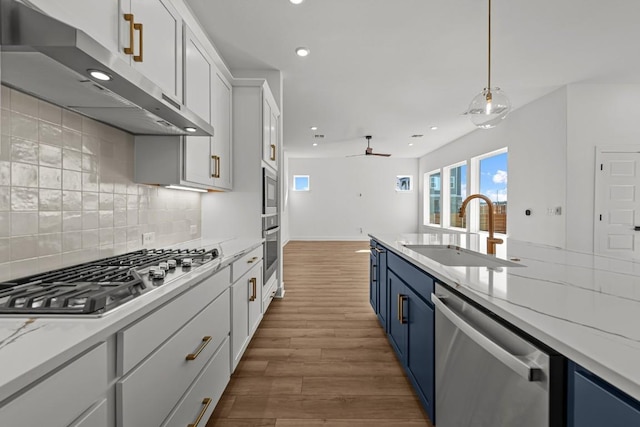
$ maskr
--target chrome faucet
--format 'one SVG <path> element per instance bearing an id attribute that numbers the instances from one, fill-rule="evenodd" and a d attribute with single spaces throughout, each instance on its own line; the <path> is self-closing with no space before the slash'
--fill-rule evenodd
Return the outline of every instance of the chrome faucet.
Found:
<path id="1" fill-rule="evenodd" d="M 490 199 L 486 196 L 481 194 L 472 194 L 465 199 L 462 204 L 459 211 L 459 217 L 464 218 L 465 216 L 466 207 L 469 201 L 475 198 L 479 198 L 483 200 L 487 203 L 489 212 L 488 225 L 488 229 L 489 235 L 487 238 L 487 254 L 491 255 L 495 255 L 496 248 L 496 244 L 500 244 L 503 243 L 503 240 L 498 238 L 494 238 L 494 231 L 495 227 L 494 220 L 494 206 Z"/>

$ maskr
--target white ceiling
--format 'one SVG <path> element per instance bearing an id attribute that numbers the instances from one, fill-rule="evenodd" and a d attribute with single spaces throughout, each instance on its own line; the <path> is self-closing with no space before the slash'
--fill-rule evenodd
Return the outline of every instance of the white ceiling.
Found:
<path id="1" fill-rule="evenodd" d="M 241 69 L 276 69 L 282 71 L 284 79 L 284 147 L 292 157 L 329 157 L 363 153 L 366 146 L 365 135 L 372 135 L 373 151 L 389 153 L 396 157 L 418 157 L 475 129 L 463 114 L 471 99 L 487 84 L 487 0 L 306 0 L 300 5 L 293 5 L 287 0 L 187 0 L 232 72 Z M 582 81 L 640 83 L 640 0 L 493 0 L 492 25 L 492 86 L 502 87 L 516 109 L 563 85 Z M 310 47 L 311 53 L 307 58 L 298 58 L 293 51 L 299 46 Z M 312 146 L 314 133 L 325 135 L 316 148 Z M 423 134 L 424 138 L 412 139 L 412 134 Z M 434 124 L 440 128 L 435 131 L 429 130 Z"/>

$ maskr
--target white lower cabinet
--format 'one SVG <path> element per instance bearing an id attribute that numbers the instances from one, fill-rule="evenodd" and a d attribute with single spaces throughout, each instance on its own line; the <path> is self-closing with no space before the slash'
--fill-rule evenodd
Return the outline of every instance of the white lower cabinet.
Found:
<path id="1" fill-rule="evenodd" d="M 227 289 L 166 342 L 116 384 L 116 399 L 120 408 L 118 420 L 118 426 L 155 427 L 161 425 L 184 393 L 188 389 L 221 344 L 228 339 L 230 330 L 229 309 L 230 303 L 229 290 Z"/>
<path id="2" fill-rule="evenodd" d="M 102 343 L 60 369 L 40 382 L 32 386 L 27 390 L 0 408 L 0 425 L 9 427 L 32 427 L 36 426 L 59 427 L 66 427 L 96 403 L 107 388 L 107 344 Z"/>
<path id="3" fill-rule="evenodd" d="M 232 360 L 231 371 L 234 371 L 249 343 L 262 318 L 262 283 L 263 263 L 261 259 L 257 261 L 257 256 L 261 257 L 262 247 L 259 252 L 251 253 L 240 259 L 232 264 L 233 278 L 238 276 L 234 273 L 238 270 L 245 273 L 232 284 L 232 313 L 231 342 Z M 247 272 L 246 265 L 249 260 L 253 265 Z"/>
<path id="4" fill-rule="evenodd" d="M 230 378 L 229 353 L 229 339 L 226 339 L 209 361 L 202 372 L 194 382 L 172 413 L 162 425 L 162 427 L 192 426 L 197 427 L 199 426 L 204 427 L 223 393 Z"/>

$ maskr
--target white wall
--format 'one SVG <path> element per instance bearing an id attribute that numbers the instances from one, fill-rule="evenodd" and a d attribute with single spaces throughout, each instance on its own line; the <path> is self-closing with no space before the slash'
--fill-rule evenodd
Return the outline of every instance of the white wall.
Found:
<path id="1" fill-rule="evenodd" d="M 291 240 L 352 240 L 367 239 L 367 233 L 391 234 L 416 232 L 418 213 L 418 194 L 415 180 L 413 193 L 395 192 L 396 175 L 412 175 L 416 180 L 418 169 L 418 159 L 386 158 L 370 156 L 348 158 L 289 158 L 288 163 L 287 183 L 292 186 L 293 175 L 310 175 L 310 192 L 299 192 L 289 191 L 287 203 L 289 211 L 289 232 Z"/>
<path id="2" fill-rule="evenodd" d="M 500 126 L 489 130 L 476 130 L 429 154 L 420 159 L 419 224 L 423 223 L 423 175 L 427 172 L 465 160 L 470 164 L 470 158 L 508 146 L 508 205 L 507 230 L 510 238 L 564 247 L 565 243 L 565 215 L 557 216 L 546 215 L 547 208 L 556 206 L 565 207 L 566 191 L 566 124 L 567 90 L 563 88 L 541 98 L 511 113 Z M 532 209 L 532 216 L 525 216 L 525 209 Z M 425 226 L 420 225 L 420 230 L 425 230 Z"/>
<path id="3" fill-rule="evenodd" d="M 624 84 L 608 85 L 598 84 L 569 85 L 568 92 L 568 155 L 567 178 L 567 212 L 569 220 L 567 224 L 567 249 L 592 251 L 593 245 L 595 162 L 595 147 L 610 145 L 638 145 L 640 141 L 640 112 L 638 100 L 640 100 L 640 85 Z"/>

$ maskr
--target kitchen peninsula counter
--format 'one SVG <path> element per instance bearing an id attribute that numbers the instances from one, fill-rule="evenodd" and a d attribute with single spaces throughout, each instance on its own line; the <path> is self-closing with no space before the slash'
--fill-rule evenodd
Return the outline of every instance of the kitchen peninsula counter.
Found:
<path id="1" fill-rule="evenodd" d="M 519 267 L 461 267 L 443 265 L 404 246 L 407 245 L 454 245 L 484 254 L 486 237 L 472 234 L 433 233 L 429 234 L 407 234 L 392 236 L 369 234 L 378 242 L 401 257 L 538 340 L 591 371 L 640 401 L 640 283 L 640 262 L 628 261 L 513 240 L 497 246 L 497 257 L 508 260 L 517 258 Z"/>
<path id="2" fill-rule="evenodd" d="M 55 316 L 0 316 L 0 367 L 0 403 L 37 379 L 67 362 L 106 339 L 124 327 L 149 313 L 227 266 L 250 251 L 262 245 L 263 239 L 239 238 L 237 239 L 199 239 L 171 246 L 175 248 L 205 248 L 220 247 L 223 251 L 219 262 L 211 262 L 132 300 L 106 313 L 100 317 L 88 315 L 82 316 L 67 315 Z"/>

